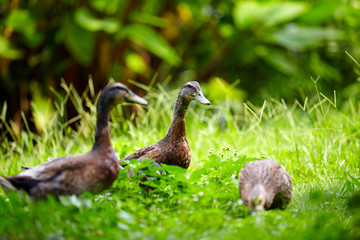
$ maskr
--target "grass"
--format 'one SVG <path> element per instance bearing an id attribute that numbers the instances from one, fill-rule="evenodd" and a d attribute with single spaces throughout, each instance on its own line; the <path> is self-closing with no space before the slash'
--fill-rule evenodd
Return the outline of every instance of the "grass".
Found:
<path id="1" fill-rule="evenodd" d="M 128 179 L 122 171 L 112 189 L 96 196 L 88 194 L 78 197 L 65 197 L 58 201 L 52 198 L 34 203 L 26 197 L 14 194 L 6 195 L 0 190 L 0 239 L 76 239 L 85 237 L 92 239 L 101 237 L 107 239 L 121 238 L 142 239 L 272 239 L 359 239 L 360 235 L 359 193 L 360 183 L 359 165 L 360 153 L 360 103 L 357 98 L 350 95 L 340 103 L 318 92 L 315 96 L 291 104 L 281 100 L 269 99 L 260 106 L 254 106 L 249 102 L 241 103 L 228 99 L 218 102 L 213 98 L 210 106 L 192 103 L 187 114 L 186 124 L 187 138 L 191 149 L 192 163 L 188 171 L 170 166 L 164 166 L 170 174 L 142 184 L 158 187 L 152 191 L 146 191 L 138 185 L 144 174 L 154 175 L 155 168 L 149 167 L 148 172 L 137 171 L 148 164 L 131 161 L 126 168 L 134 169 L 135 175 Z M 37 135 L 26 130 L 16 132 L 14 124 L 5 122 L 2 114 L 2 127 L 12 131 L 12 140 L 5 139 L 5 132 L 1 135 L 0 176 L 14 175 L 20 172 L 20 166 L 33 166 L 46 162 L 48 157 L 56 157 L 90 151 L 93 140 L 95 116 L 94 104 L 96 97 L 90 80 L 88 89 L 80 96 L 69 86 L 62 84 L 64 93 L 54 92 L 55 100 L 47 121 L 42 121 L 42 135 Z M 176 88 L 142 86 L 148 93 L 149 107 L 136 106 L 138 114 L 129 116 L 128 105 L 120 106 L 113 110 L 111 123 L 112 143 L 120 158 L 143 146 L 154 143 L 164 136 L 170 124 L 173 106 L 178 92 Z M 284 166 L 293 179 L 293 190 L 291 203 L 285 211 L 275 210 L 258 213 L 254 216 L 248 215 L 247 207 L 243 205 L 238 192 L 238 173 L 246 162 L 269 156 Z M 67 122 L 65 110 L 66 101 L 72 101 L 78 110 L 79 116 Z M 33 102 L 33 110 L 41 116 L 41 108 Z M 76 126 L 74 131 L 69 126 L 73 121 Z"/>

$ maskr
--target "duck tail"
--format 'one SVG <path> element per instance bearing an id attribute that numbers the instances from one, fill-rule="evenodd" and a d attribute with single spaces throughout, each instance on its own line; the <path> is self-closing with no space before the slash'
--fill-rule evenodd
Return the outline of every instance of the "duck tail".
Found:
<path id="1" fill-rule="evenodd" d="M 10 181 L 9 181 L 5 178 L 1 176 L 0 177 L 0 185 L 5 192 L 8 193 L 8 192 L 16 190 L 16 188 L 12 185 Z"/>

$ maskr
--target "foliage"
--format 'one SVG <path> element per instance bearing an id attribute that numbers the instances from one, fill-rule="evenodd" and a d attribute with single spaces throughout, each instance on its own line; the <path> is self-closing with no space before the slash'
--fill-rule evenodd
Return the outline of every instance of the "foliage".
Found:
<path id="1" fill-rule="evenodd" d="M 187 135 L 192 155 L 192 162 L 189 170 L 163 165 L 168 174 L 158 175 L 155 168 L 148 162 L 129 161 L 111 190 L 96 196 L 86 193 L 79 197 L 65 197 L 58 201 L 52 198 L 34 203 L 25 196 L 0 194 L 0 236 L 9 239 L 64 239 L 85 237 L 89 238 L 172 239 L 231 239 L 236 238 L 261 239 L 358 239 L 360 218 L 359 211 L 359 143 L 360 139 L 359 124 L 359 100 L 350 96 L 340 108 L 332 98 L 320 93 L 307 99 L 303 102 L 296 101 L 292 104 L 268 98 L 262 106 L 252 105 L 249 101 L 231 111 L 231 100 L 225 105 L 214 102 L 209 107 L 194 103 L 189 108 L 186 121 Z M 0 175 L 12 175 L 21 171 L 20 166 L 34 166 L 44 162 L 47 158 L 86 152 L 91 149 L 95 120 L 94 93 L 90 81 L 89 88 L 80 96 L 72 87 L 62 84 L 64 92 L 54 92 L 57 100 L 50 120 L 46 122 L 42 136 L 23 130 L 11 140 L 2 135 L 0 140 Z M 138 105 L 138 116 L 127 116 L 124 106 L 115 108 L 112 113 L 111 129 L 113 146 L 120 158 L 141 147 L 155 142 L 164 136 L 170 123 L 173 106 L 178 90 L 164 90 L 163 85 L 156 89 L 150 86 L 142 86 L 147 92 L 150 106 L 146 109 Z M 242 204 L 238 190 L 238 174 L 244 163 L 269 156 L 284 166 L 293 179 L 293 191 L 291 203 L 285 211 L 275 210 L 259 212 L 254 216 L 248 215 L 247 207 Z M 79 120 L 74 131 L 69 126 L 70 121 L 66 121 L 64 107 L 67 101 L 72 101 L 77 108 Z M 135 174 L 127 178 L 126 170 L 132 170 Z M 155 189 L 138 186 L 140 182 Z M 83 109 L 86 104 L 90 111 Z M 2 119 L 2 123 L 11 126 Z M 146 167 L 147 171 L 138 171 Z"/>
<path id="2" fill-rule="evenodd" d="M 308 0 L 294 1 L 269 0 L 265 1 L 220 1 L 202 0 L 194 1 L 184 0 L 170 1 L 105 1 L 93 0 L 89 1 L 73 0 L 22 1 L 2 0 L 0 12 L 0 74 L 2 79 L 0 87 L 0 100 L 8 102 L 8 120 L 14 118 L 20 127 L 19 107 L 30 118 L 30 108 L 28 104 L 36 94 L 49 95 L 48 86 L 57 87 L 59 81 L 63 76 L 68 84 L 72 83 L 80 93 L 84 90 L 89 75 L 94 76 L 95 91 L 101 89 L 108 78 L 121 79 L 133 79 L 146 85 L 154 74 L 158 73 L 156 82 L 164 82 L 169 75 L 175 76 L 171 81 L 183 82 L 195 79 L 207 82 L 215 78 L 219 78 L 230 84 L 237 83 L 235 87 L 242 91 L 241 100 L 248 99 L 258 104 L 270 96 L 287 99 L 301 98 L 313 91 L 312 82 L 307 80 L 311 74 L 314 78 L 321 76 L 322 81 L 318 83 L 328 96 L 334 88 L 339 89 L 353 84 L 358 77 L 352 70 L 351 59 L 345 54 L 345 50 L 356 59 L 360 58 L 359 43 L 358 1 L 332 0 L 312 1 Z"/>

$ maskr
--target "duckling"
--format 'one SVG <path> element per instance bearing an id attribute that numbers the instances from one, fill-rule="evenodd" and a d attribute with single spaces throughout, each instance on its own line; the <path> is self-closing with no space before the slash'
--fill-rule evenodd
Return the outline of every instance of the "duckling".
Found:
<path id="1" fill-rule="evenodd" d="M 50 194 L 57 196 L 64 195 L 78 195 L 85 191 L 95 194 L 111 187 L 113 182 L 117 179 L 119 169 L 118 160 L 111 145 L 110 138 L 110 133 L 108 124 L 109 114 L 113 107 L 124 100 L 128 102 L 132 102 L 147 105 L 147 101 L 134 94 L 131 90 L 121 83 L 112 83 L 105 87 L 99 98 L 97 105 L 97 118 L 95 140 L 91 151 L 81 155 L 75 155 L 57 158 L 35 167 L 27 169 L 18 175 L 7 177 L 0 177 L 0 184 L 6 193 L 11 190 L 23 190 L 35 199 L 44 198 Z"/>
<path id="2" fill-rule="evenodd" d="M 184 84 L 181 89 L 176 103 L 174 109 L 172 122 L 166 136 L 161 140 L 155 144 L 144 147 L 125 157 L 120 161 L 135 159 L 141 161 L 145 159 L 157 160 L 152 164 L 157 167 L 161 162 L 169 165 L 176 165 L 186 169 L 189 167 L 191 159 L 190 149 L 186 138 L 185 125 L 185 115 L 189 105 L 193 99 L 203 104 L 209 105 L 210 101 L 205 98 L 197 81 L 191 81 Z"/>
<path id="3" fill-rule="evenodd" d="M 266 160 L 259 160 L 246 163 L 240 173 L 239 180 L 239 191 L 244 204 L 249 207 L 250 212 L 256 211 L 256 207 L 260 206 L 266 210 L 278 208 L 284 210 L 289 203 L 291 198 L 292 186 L 292 181 L 289 175 L 285 170 L 284 167 L 278 164 L 271 159 Z"/>

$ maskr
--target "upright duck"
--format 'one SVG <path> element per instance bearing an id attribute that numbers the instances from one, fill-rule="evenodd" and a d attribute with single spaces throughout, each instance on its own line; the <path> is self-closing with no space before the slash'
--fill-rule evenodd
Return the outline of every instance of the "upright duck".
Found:
<path id="1" fill-rule="evenodd" d="M 97 118 L 95 140 L 91 151 L 85 154 L 68 156 L 55 159 L 27 170 L 17 175 L 8 177 L 0 177 L 0 186 L 7 192 L 10 190 L 24 190 L 31 196 L 36 199 L 45 197 L 50 194 L 57 196 L 62 195 L 78 195 L 85 191 L 95 194 L 111 187 L 113 182 L 117 179 L 119 169 L 118 160 L 112 147 L 110 141 L 110 133 L 108 124 L 109 114 L 114 106 L 123 101 L 132 102 L 146 105 L 147 101 L 134 94 L 131 90 L 121 83 L 112 83 L 105 87 L 98 100 L 97 107 Z"/>
<path id="2" fill-rule="evenodd" d="M 244 204 L 248 206 L 251 212 L 256 211 L 256 207 L 259 206 L 267 210 L 276 208 L 285 209 L 289 203 L 291 198 L 292 184 L 289 174 L 285 171 L 284 167 L 278 164 L 271 159 L 266 160 L 259 160 L 246 163 L 240 173 L 239 180 L 239 190 Z"/>
<path id="3" fill-rule="evenodd" d="M 210 101 L 205 98 L 197 81 L 191 81 L 184 84 L 181 89 L 176 103 L 174 109 L 173 118 L 169 129 L 166 136 L 161 140 L 155 144 L 144 147 L 129 155 L 122 159 L 121 161 L 126 160 L 137 159 L 141 161 L 145 159 L 151 159 L 156 160 L 157 163 L 163 163 L 170 165 L 176 165 L 186 169 L 189 167 L 191 159 L 190 149 L 186 138 L 185 125 L 185 115 L 189 105 L 193 99 L 203 104 L 209 105 Z M 159 164 L 152 164 L 155 165 Z"/>

